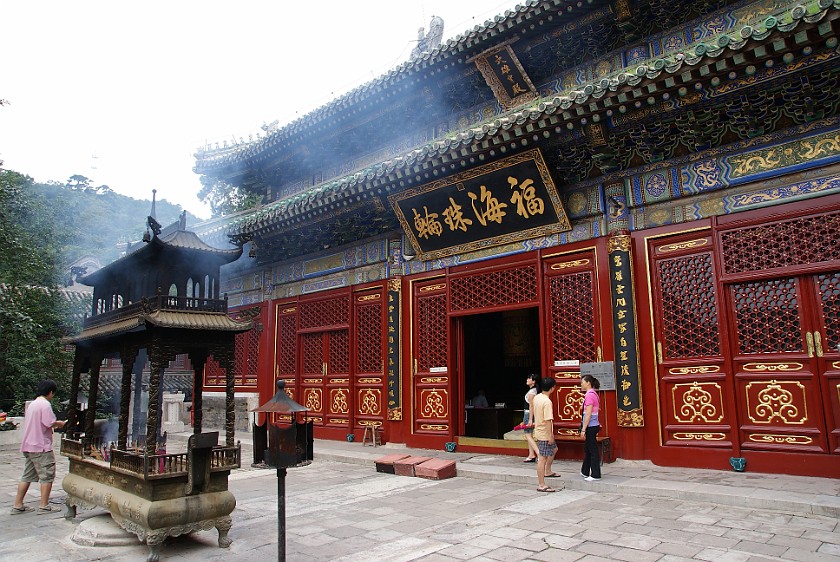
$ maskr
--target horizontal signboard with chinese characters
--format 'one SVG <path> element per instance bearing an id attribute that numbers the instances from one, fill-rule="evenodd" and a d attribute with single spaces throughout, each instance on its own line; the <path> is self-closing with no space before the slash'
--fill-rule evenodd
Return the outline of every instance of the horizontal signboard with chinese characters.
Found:
<path id="1" fill-rule="evenodd" d="M 571 230 L 570 224 L 546 165 L 538 149 L 534 149 L 393 195 L 389 199 L 407 236 L 418 251 L 420 259 L 428 260 Z"/>

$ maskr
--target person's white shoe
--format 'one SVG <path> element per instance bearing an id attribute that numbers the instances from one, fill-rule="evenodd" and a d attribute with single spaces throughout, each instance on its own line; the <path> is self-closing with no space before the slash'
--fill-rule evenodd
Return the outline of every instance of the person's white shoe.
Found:
<path id="1" fill-rule="evenodd" d="M 600 478 L 595 478 L 591 476 L 587 476 L 583 478 L 585 479 L 583 480 L 590 481 L 599 481 L 602 479 Z"/>

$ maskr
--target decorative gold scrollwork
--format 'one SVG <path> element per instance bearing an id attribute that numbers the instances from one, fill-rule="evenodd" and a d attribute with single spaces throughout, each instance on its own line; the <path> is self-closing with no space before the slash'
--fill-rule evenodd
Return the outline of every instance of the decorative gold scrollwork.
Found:
<path id="1" fill-rule="evenodd" d="M 722 402 L 720 385 L 713 382 L 701 383 L 695 382 L 691 383 L 675 384 L 672 390 L 675 419 L 682 423 L 689 423 L 701 420 L 707 423 L 717 423 L 723 419 L 723 412 L 718 410 L 717 404 Z M 679 412 L 675 409 L 680 402 Z M 715 392 L 714 397 L 709 390 Z"/>
<path id="2" fill-rule="evenodd" d="M 616 235 L 609 238 L 607 242 L 607 250 L 609 254 L 617 251 L 629 252 L 631 248 L 631 239 L 629 235 Z"/>
<path id="3" fill-rule="evenodd" d="M 803 424 L 807 419 L 807 411 L 800 412 L 795 403 L 795 396 L 791 389 L 796 390 L 800 396 L 804 411 L 806 400 L 805 387 L 797 381 L 781 381 L 772 380 L 768 381 L 752 382 L 746 385 L 748 414 L 753 423 L 771 424 L 775 419 L 784 424 Z M 751 404 L 751 390 L 752 386 L 765 386 L 755 394 L 757 404 Z"/>
<path id="4" fill-rule="evenodd" d="M 562 409 L 562 415 L 558 418 L 563 421 L 569 421 L 581 419 L 581 412 L 583 403 L 585 396 L 578 388 L 574 388 L 566 395 Z"/>
<path id="5" fill-rule="evenodd" d="M 433 384 L 438 383 L 442 383 L 444 384 L 448 382 L 448 377 L 421 377 L 420 380 L 421 383 L 428 383 Z"/>
<path id="6" fill-rule="evenodd" d="M 699 366 L 690 366 L 670 368 L 668 372 L 673 375 L 704 374 L 705 373 L 715 373 L 720 371 L 720 367 L 712 365 L 712 366 L 703 365 Z"/>
<path id="7" fill-rule="evenodd" d="M 641 409 L 636 409 L 631 411 L 618 410 L 617 413 L 618 425 L 622 427 L 644 427 L 644 418 Z"/>
<path id="8" fill-rule="evenodd" d="M 802 370 L 804 366 L 803 364 L 797 362 L 777 363 L 762 363 L 755 362 L 751 363 L 747 363 L 743 366 L 743 370 L 747 372 L 793 372 Z"/>
<path id="9" fill-rule="evenodd" d="M 443 432 L 448 430 L 448 425 L 442 424 L 421 424 L 420 428 L 423 430 Z"/>
<path id="10" fill-rule="evenodd" d="M 568 268 L 581 266 L 590 264 L 590 259 L 580 259 L 567 262 L 556 263 L 551 265 L 550 268 L 552 270 L 560 270 Z"/>
<path id="11" fill-rule="evenodd" d="M 332 391 L 332 396 L 331 413 L 340 413 L 345 414 L 349 412 L 349 408 L 347 398 L 347 390 L 342 389 Z"/>
<path id="12" fill-rule="evenodd" d="M 306 400 L 304 405 L 310 410 L 316 412 L 321 411 L 321 389 L 306 389 Z"/>
<path id="13" fill-rule="evenodd" d="M 726 434 L 722 433 L 712 432 L 707 433 L 703 432 L 677 432 L 672 434 L 673 438 L 679 440 L 693 440 L 716 441 L 726 440 Z"/>
<path id="14" fill-rule="evenodd" d="M 371 389 L 366 389 L 361 392 L 359 410 L 360 413 L 366 415 L 378 415 L 380 412 L 379 397 L 378 392 Z"/>
<path id="15" fill-rule="evenodd" d="M 813 443 L 813 439 L 807 436 L 797 435 L 762 434 L 750 434 L 748 438 L 751 441 L 759 443 L 785 444 L 792 445 L 805 445 Z"/>
<path id="16" fill-rule="evenodd" d="M 364 302 L 372 300 L 377 300 L 381 298 L 381 295 L 378 293 L 374 294 L 370 294 L 357 297 L 357 302 Z"/>
<path id="17" fill-rule="evenodd" d="M 658 248 L 659 253 L 667 253 L 687 249 L 704 246 L 708 243 L 708 239 L 697 239 L 683 242 L 664 245 Z"/>
<path id="18" fill-rule="evenodd" d="M 438 390 L 431 390 L 425 393 L 425 401 L 422 407 L 421 412 L 422 417 L 433 418 L 446 418 L 447 410 L 446 404 L 444 398 Z"/>

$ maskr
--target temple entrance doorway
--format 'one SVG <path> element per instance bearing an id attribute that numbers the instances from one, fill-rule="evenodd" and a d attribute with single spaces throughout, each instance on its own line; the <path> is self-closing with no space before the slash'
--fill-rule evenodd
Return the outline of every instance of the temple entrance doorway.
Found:
<path id="1" fill-rule="evenodd" d="M 493 439 L 503 439 L 505 434 L 522 421 L 524 406 L 524 396 L 527 390 L 525 379 L 530 372 L 540 373 L 540 338 L 538 309 L 534 307 L 522 309 L 465 316 L 458 319 L 459 361 L 462 375 L 460 395 L 464 397 L 463 417 L 459 425 L 460 436 Z"/>

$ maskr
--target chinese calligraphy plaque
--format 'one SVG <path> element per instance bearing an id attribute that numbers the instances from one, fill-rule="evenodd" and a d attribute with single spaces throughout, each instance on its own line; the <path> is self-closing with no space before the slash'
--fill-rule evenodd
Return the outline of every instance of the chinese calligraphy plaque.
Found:
<path id="1" fill-rule="evenodd" d="M 387 407 L 389 420 L 402 420 L 401 395 L 400 345 L 401 331 L 400 298 L 400 285 L 398 280 L 392 280 L 389 284 L 387 294 L 388 303 L 387 316 L 388 343 L 387 348 L 387 373 L 388 395 Z"/>
<path id="2" fill-rule="evenodd" d="M 414 247 L 418 249 L 420 259 L 427 260 L 483 248 L 571 230 L 570 224 L 547 167 L 538 148 L 389 196 L 390 201 L 405 232 Z"/>
<path id="3" fill-rule="evenodd" d="M 636 317 L 632 279 L 630 237 L 624 234 L 610 237 L 608 244 L 614 346 L 615 352 L 615 367 L 618 416 L 618 425 L 624 427 L 644 427 L 639 371 Z"/>
<path id="4" fill-rule="evenodd" d="M 499 102 L 506 110 L 535 99 L 538 95 L 536 90 L 509 43 L 496 47 L 475 57 L 474 61 Z"/>

